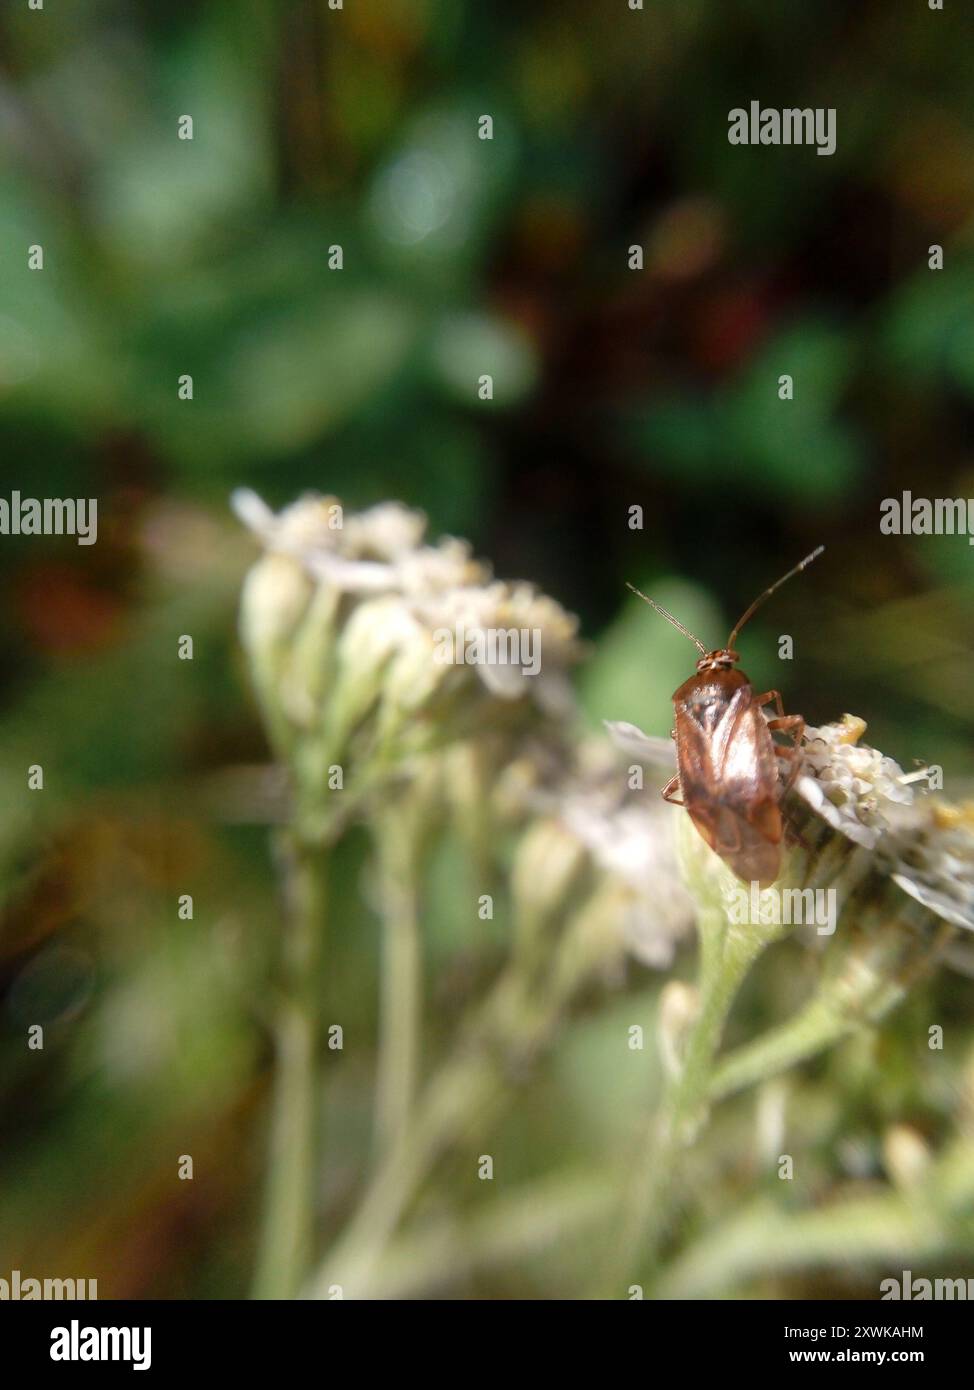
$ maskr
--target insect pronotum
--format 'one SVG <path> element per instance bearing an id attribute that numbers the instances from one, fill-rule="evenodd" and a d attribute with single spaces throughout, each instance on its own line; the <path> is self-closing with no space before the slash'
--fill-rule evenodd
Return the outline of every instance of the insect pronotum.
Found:
<path id="1" fill-rule="evenodd" d="M 769 596 L 818 557 L 826 547 L 819 546 L 766 590 L 750 606 L 732 630 L 725 647 L 708 652 L 700 640 L 667 611 L 631 585 L 627 586 L 693 642 L 701 653 L 695 674 L 674 692 L 675 726 L 671 734 L 676 743 L 678 773 L 662 788 L 663 799 L 685 806 L 700 835 L 743 881 L 766 887 L 780 876 L 784 826 L 780 802 L 800 769 L 803 716 L 786 714 L 778 690 L 756 695 L 746 675 L 735 667 L 740 658 L 733 645 L 742 628 Z M 775 731 L 791 738 L 791 745 L 776 744 L 771 736 Z M 763 706 L 774 703 L 775 717 L 766 717 Z M 778 758 L 787 763 L 783 773 L 779 768 Z"/>

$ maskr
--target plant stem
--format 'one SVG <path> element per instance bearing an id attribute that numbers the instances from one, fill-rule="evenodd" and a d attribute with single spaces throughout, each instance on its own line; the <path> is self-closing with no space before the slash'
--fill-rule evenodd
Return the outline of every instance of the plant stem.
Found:
<path id="1" fill-rule="evenodd" d="M 576 913 L 566 927 L 557 956 L 557 969 L 549 971 L 541 989 L 528 966 L 529 951 L 512 961 L 469 1022 L 452 1053 L 426 1085 L 405 1126 L 379 1164 L 356 1212 L 310 1279 L 305 1292 L 311 1298 L 328 1298 L 331 1287 L 341 1286 L 346 1298 L 368 1297 L 385 1250 L 422 1183 L 444 1151 L 483 1131 L 511 1092 L 511 1071 L 519 1071 L 544 1045 L 571 998 L 606 958 L 605 905 L 597 894 Z"/>
<path id="2" fill-rule="evenodd" d="M 886 1193 L 792 1214 L 768 1200 L 760 1200 L 725 1222 L 683 1253 L 654 1289 L 654 1297 L 680 1299 L 714 1297 L 729 1289 L 740 1291 L 750 1278 L 832 1266 L 865 1266 L 876 1263 L 895 1270 L 911 1259 L 921 1261 L 968 1247 L 970 1232 L 938 1211 L 936 1205 Z"/>
<path id="3" fill-rule="evenodd" d="M 401 1133 L 386 1156 L 382 1159 L 356 1213 L 312 1277 L 306 1290 L 306 1297 L 327 1298 L 333 1285 L 342 1287 L 345 1298 L 365 1298 L 384 1248 L 396 1229 L 407 1206 L 439 1155 L 463 1133 L 474 1116 L 483 1118 L 496 1104 L 499 1080 L 491 1060 L 475 1052 L 448 1062 L 426 1089 L 407 1129 Z"/>
<path id="4" fill-rule="evenodd" d="M 314 1154 L 316 1145 L 315 1062 L 318 1031 L 317 971 L 325 917 L 325 851 L 303 841 L 295 830 L 283 831 L 278 841 L 286 901 L 281 968 L 281 993 L 274 1027 L 276 1062 L 270 1124 L 269 1156 L 262 1226 L 253 1289 L 254 1298 L 283 1299 L 295 1297 L 308 1267 L 313 1241 Z"/>
<path id="5" fill-rule="evenodd" d="M 623 1217 L 611 1257 L 611 1270 L 602 1292 L 616 1297 L 623 1276 L 655 1255 L 672 1209 L 671 1192 L 682 1155 L 706 1120 L 712 1067 L 728 1015 L 741 984 L 757 957 L 781 929 L 741 928 L 728 924 L 724 911 L 718 907 L 704 907 L 700 913 L 699 1011 L 687 1039 L 680 1073 L 668 1082 L 658 1113 L 651 1118 L 635 1162 L 623 1207 Z"/>
<path id="6" fill-rule="evenodd" d="M 414 1104 L 417 1081 L 422 1011 L 422 953 L 418 914 L 418 849 L 411 828 L 409 808 L 399 807 L 378 817 L 378 846 L 383 927 L 380 1002 L 380 1033 L 375 1105 L 375 1140 L 379 1156 L 389 1153 L 406 1133 Z"/>
<path id="7" fill-rule="evenodd" d="M 777 1075 L 804 1060 L 820 1055 L 854 1033 L 878 1024 L 901 1002 L 914 982 L 928 971 L 952 938 L 953 929 L 948 923 L 937 922 L 919 935 L 910 926 L 912 903 L 899 916 L 880 913 L 860 919 L 871 928 L 849 927 L 846 950 L 838 953 L 835 968 L 825 976 L 816 995 L 793 1018 L 733 1052 L 717 1068 L 711 1084 L 710 1100 L 720 1099 Z"/>
<path id="8" fill-rule="evenodd" d="M 509 1196 L 493 1200 L 480 1211 L 458 1218 L 450 1214 L 424 1220 L 421 1228 L 391 1242 L 359 1296 L 375 1299 L 416 1298 L 439 1292 L 447 1296 L 461 1296 L 465 1282 L 487 1268 L 505 1266 L 549 1252 L 562 1241 L 578 1238 L 580 1232 L 594 1229 L 609 1213 L 612 1194 L 596 1176 L 559 1175 L 530 1183 Z"/>
<path id="9" fill-rule="evenodd" d="M 970 1251 L 974 1231 L 974 1149 L 966 1136 L 949 1143 L 920 1181 L 896 1192 L 876 1185 L 863 1194 L 796 1211 L 763 1197 L 706 1232 L 674 1262 L 654 1289 L 654 1297 L 678 1299 L 718 1297 L 731 1288 L 739 1292 L 749 1279 L 830 1266 L 862 1267 L 876 1264 L 890 1272 L 907 1265 Z"/>
<path id="10" fill-rule="evenodd" d="M 716 1068 L 710 1088 L 710 1100 L 723 1099 L 741 1090 L 784 1072 L 797 1063 L 818 1055 L 857 1031 L 862 1025 L 858 1020 L 842 1015 L 830 999 L 818 997 L 812 1000 L 800 1013 L 783 1025 L 764 1034 L 754 1042 L 743 1046 L 734 1051 Z"/>

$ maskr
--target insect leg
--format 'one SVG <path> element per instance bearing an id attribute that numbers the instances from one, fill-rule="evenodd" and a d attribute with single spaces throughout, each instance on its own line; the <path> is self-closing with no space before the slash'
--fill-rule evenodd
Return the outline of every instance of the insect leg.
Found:
<path id="1" fill-rule="evenodd" d="M 793 785 L 802 767 L 802 752 L 799 746 L 787 747 L 776 745 L 776 753 L 787 763 L 787 770 L 780 773 L 781 779 L 779 798 L 782 803 Z M 794 823 L 785 806 L 781 805 L 786 834 L 786 842 L 791 845 L 797 844 L 807 851 L 811 851 L 811 846 Z M 778 721 L 769 721 L 769 726 L 775 723 Z"/>
<path id="2" fill-rule="evenodd" d="M 758 706 L 762 706 L 770 702 L 774 702 L 778 718 L 786 718 L 781 696 L 779 691 L 775 690 L 770 690 L 764 694 L 755 696 L 754 701 Z"/>
<path id="3" fill-rule="evenodd" d="M 791 733 L 796 729 L 804 731 L 805 722 L 802 715 L 782 715 L 768 720 L 769 729 Z"/>
<path id="4" fill-rule="evenodd" d="M 804 734 L 805 722 L 801 715 L 786 715 L 782 714 L 777 717 L 769 720 L 768 725 L 769 730 L 773 732 L 781 732 L 786 734 L 794 740 L 794 752 L 799 748 Z"/>
<path id="5" fill-rule="evenodd" d="M 801 744 L 805 727 L 805 721 L 801 715 L 787 715 L 780 711 L 777 717 L 768 719 L 767 726 L 770 732 L 781 732 L 793 739 L 793 746 L 774 744 L 776 756 L 783 758 L 790 764 L 787 773 L 783 778 L 780 793 L 781 798 L 789 791 L 797 776 L 801 766 Z M 772 690 L 762 697 L 758 697 L 757 704 L 763 704 L 773 700 L 778 710 L 782 710 L 780 693 Z"/>
<path id="6" fill-rule="evenodd" d="M 763 697 L 758 697 L 757 704 L 763 704 L 773 700 L 777 717 L 768 720 L 769 731 L 783 732 L 794 740 L 792 747 L 775 745 L 776 754 L 790 764 L 780 786 L 780 798 L 784 798 L 794 783 L 801 769 L 802 763 L 801 744 L 806 723 L 801 715 L 785 715 L 779 691 L 770 691 Z M 798 844 L 807 851 L 810 847 L 800 832 L 786 816 L 786 826 L 789 842 Z"/>
<path id="7" fill-rule="evenodd" d="M 661 790 L 661 795 L 663 799 L 671 803 L 679 806 L 683 806 L 684 802 L 675 798 L 672 794 L 675 789 L 679 786 L 679 774 L 674 774 L 667 783 Z"/>
<path id="8" fill-rule="evenodd" d="M 812 846 L 809 842 L 802 834 L 787 815 L 783 817 L 786 837 L 786 843 L 790 845 L 797 845 L 808 852 L 812 851 Z"/>
<path id="9" fill-rule="evenodd" d="M 790 747 L 775 745 L 776 755 L 785 760 L 789 764 L 787 773 L 783 780 L 780 793 L 782 797 L 788 792 L 796 779 L 802 765 L 802 759 L 801 750 L 799 746 Z"/>
<path id="10" fill-rule="evenodd" d="M 776 689 L 755 697 L 755 702 L 759 707 L 771 702 L 775 703 L 776 717 L 768 720 L 768 730 L 786 733 L 792 737 L 796 748 L 800 745 L 804 733 L 805 721 L 801 715 L 787 715 L 784 710 L 780 693 Z"/>

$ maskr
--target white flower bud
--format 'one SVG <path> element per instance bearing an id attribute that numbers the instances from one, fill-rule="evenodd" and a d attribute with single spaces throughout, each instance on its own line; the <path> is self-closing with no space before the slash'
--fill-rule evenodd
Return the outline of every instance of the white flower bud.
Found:
<path id="1" fill-rule="evenodd" d="M 256 682 L 264 697 L 271 697 L 282 679 L 287 647 L 306 611 L 314 590 L 313 584 L 298 562 L 284 555 L 267 554 L 255 563 L 246 576 L 242 591 L 239 622 L 241 639 L 251 661 Z"/>

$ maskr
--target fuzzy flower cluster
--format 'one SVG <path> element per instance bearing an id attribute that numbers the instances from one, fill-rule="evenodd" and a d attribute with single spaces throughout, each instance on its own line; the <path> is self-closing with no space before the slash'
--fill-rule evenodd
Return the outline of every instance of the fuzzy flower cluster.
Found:
<path id="1" fill-rule="evenodd" d="M 614 879 L 620 889 L 619 910 L 622 939 L 627 950 L 643 964 L 659 970 L 671 965 L 677 946 L 689 937 L 694 917 L 694 903 L 681 877 L 676 844 L 679 809 L 632 785 L 629 771 L 615 751 L 603 745 L 582 749 L 579 774 L 562 790 L 556 810 L 564 827 L 585 847 L 598 870 Z"/>
<path id="2" fill-rule="evenodd" d="M 232 498 L 235 511 L 261 542 L 264 552 L 246 576 L 241 603 L 241 635 L 274 748 L 288 763 L 307 799 L 324 800 L 329 789 L 380 785 L 407 772 L 416 758 L 476 733 L 507 741 L 497 760 L 501 766 L 523 738 L 541 733 L 558 737 L 557 721 L 575 712 L 568 672 L 580 655 L 576 619 L 530 585 L 497 581 L 464 541 L 453 538 L 427 543 L 425 516 L 400 504 L 385 503 L 359 513 L 346 513 L 335 497 L 308 494 L 276 514 L 252 492 L 241 489 Z"/>
<path id="3" fill-rule="evenodd" d="M 853 843 L 869 851 L 875 872 L 885 877 L 937 917 L 967 930 L 974 930 L 974 808 L 955 807 L 941 797 L 915 795 L 924 773 L 906 774 L 895 761 L 859 741 L 867 726 L 862 720 L 847 714 L 839 722 L 806 731 L 803 774 L 796 781 L 795 791 L 819 817 Z"/>
<path id="4" fill-rule="evenodd" d="M 969 803 L 958 808 L 943 800 L 923 801 L 908 824 L 894 827 L 882 849 L 893 881 L 918 902 L 939 917 L 967 930 L 974 930 L 974 807 Z"/>
<path id="5" fill-rule="evenodd" d="M 473 558 L 467 542 L 444 537 L 435 547 L 425 544 L 426 516 L 397 502 L 385 502 L 359 513 L 347 513 L 336 497 L 309 493 L 275 514 L 254 492 L 242 488 L 234 493 L 231 502 L 239 518 L 253 531 L 268 552 L 291 556 L 316 580 L 350 594 L 364 595 L 394 591 L 415 596 L 486 584 L 491 576 L 487 566 Z"/>
<path id="6" fill-rule="evenodd" d="M 891 828 L 900 807 L 913 805 L 913 787 L 895 760 L 858 741 L 866 728 L 865 721 L 846 714 L 842 720 L 819 728 L 806 727 L 803 751 L 803 771 L 796 788 L 818 815 L 852 841 L 871 850 Z"/>
<path id="7" fill-rule="evenodd" d="M 354 601 L 365 613 L 356 620 L 354 638 L 367 646 L 398 653 L 411 644 L 421 649 L 416 661 L 435 665 L 434 636 L 455 637 L 459 627 L 470 653 L 493 650 L 484 639 L 489 632 L 531 633 L 541 656 L 533 671 L 516 643 L 501 646 L 502 661 L 470 661 L 476 676 L 492 695 L 513 701 L 532 695 L 540 705 L 565 711 L 572 705 L 566 672 L 578 660 L 577 620 L 530 584 L 493 581 L 489 566 L 473 557 L 468 542 L 446 536 L 435 545 L 425 544 L 426 517 L 398 503 L 384 503 L 357 514 L 347 514 L 334 497 L 307 495 L 275 515 L 255 494 L 241 489 L 233 497 L 236 512 L 262 542 L 268 555 L 289 557 L 317 587 L 334 596 Z M 457 665 L 466 653 L 454 642 Z M 370 599 L 386 599 L 385 606 L 370 607 Z"/>

